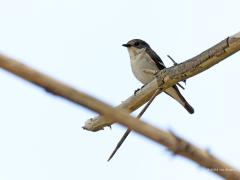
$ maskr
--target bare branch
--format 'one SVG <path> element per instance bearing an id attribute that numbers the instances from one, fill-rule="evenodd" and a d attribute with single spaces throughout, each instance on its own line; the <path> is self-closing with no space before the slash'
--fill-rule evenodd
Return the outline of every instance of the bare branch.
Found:
<path id="1" fill-rule="evenodd" d="M 119 109 L 124 109 L 127 111 L 131 112 L 135 110 L 147 102 L 158 87 L 162 90 L 164 90 L 180 81 L 187 79 L 208 69 L 214 65 L 220 62 L 224 59 L 238 51 L 240 48 L 240 32 L 227 38 L 209 49 L 198 55 L 186 61 L 175 66 L 170 67 L 163 70 L 158 73 L 157 80 L 158 81 L 154 80 L 148 84 L 143 88 L 135 95 L 130 97 L 124 101 L 115 108 Z M 97 131 L 107 126 L 112 125 L 113 121 L 100 117 L 102 116 L 97 116 L 86 121 L 83 128 L 90 131 Z"/>

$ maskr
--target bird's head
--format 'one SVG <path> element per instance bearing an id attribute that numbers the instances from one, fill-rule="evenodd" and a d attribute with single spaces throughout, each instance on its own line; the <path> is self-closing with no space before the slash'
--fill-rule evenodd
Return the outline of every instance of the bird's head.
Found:
<path id="1" fill-rule="evenodd" d="M 133 39 L 127 42 L 127 43 L 122 45 L 122 46 L 127 47 L 129 52 L 130 56 L 135 56 L 141 52 L 145 49 L 147 49 L 151 47 L 144 41 L 140 39 Z"/>

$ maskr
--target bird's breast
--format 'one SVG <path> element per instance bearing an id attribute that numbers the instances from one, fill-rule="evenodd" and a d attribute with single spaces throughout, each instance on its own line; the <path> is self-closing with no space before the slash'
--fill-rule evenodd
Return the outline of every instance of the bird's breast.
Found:
<path id="1" fill-rule="evenodd" d="M 132 56 L 130 57 L 131 61 L 131 66 L 133 73 L 138 80 L 144 84 L 146 84 L 152 81 L 154 77 L 154 75 L 149 73 L 146 73 L 145 70 L 149 70 L 158 71 L 158 69 L 153 60 L 147 55 L 139 55 L 135 56 Z"/>

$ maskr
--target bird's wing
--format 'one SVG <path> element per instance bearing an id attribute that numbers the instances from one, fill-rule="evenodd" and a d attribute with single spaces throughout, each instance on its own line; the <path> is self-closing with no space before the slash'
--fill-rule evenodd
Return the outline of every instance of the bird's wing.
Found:
<path id="1" fill-rule="evenodd" d="M 166 67 L 161 59 L 157 54 L 158 53 L 156 53 L 150 48 L 148 49 L 146 49 L 146 51 L 151 58 L 154 62 L 158 68 L 160 70 L 165 69 L 163 68 L 167 68 Z"/>

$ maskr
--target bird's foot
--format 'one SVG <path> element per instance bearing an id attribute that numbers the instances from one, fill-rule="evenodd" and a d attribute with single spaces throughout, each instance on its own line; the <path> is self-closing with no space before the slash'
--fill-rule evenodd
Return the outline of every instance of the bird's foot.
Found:
<path id="1" fill-rule="evenodd" d="M 141 88 L 142 90 L 145 86 L 145 83 Z"/>
<path id="2" fill-rule="evenodd" d="M 139 91 L 146 86 L 144 84 L 142 87 L 137 89 L 134 91 L 134 95 L 136 95 L 138 91 Z"/>
<path id="3" fill-rule="evenodd" d="M 141 89 L 139 88 L 134 91 L 134 95 L 138 94 L 136 93 Z"/>

